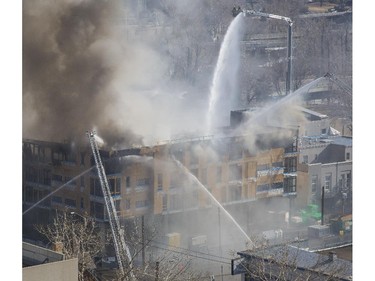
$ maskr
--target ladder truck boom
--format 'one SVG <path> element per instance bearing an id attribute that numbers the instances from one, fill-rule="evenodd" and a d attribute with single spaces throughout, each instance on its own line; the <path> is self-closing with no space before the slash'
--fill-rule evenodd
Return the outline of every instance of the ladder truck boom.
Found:
<path id="1" fill-rule="evenodd" d="M 102 163 L 100 153 L 95 138 L 95 132 L 94 131 L 90 132 L 86 132 L 88 137 L 96 165 L 101 187 L 103 194 L 105 204 L 112 233 L 115 250 L 119 268 L 121 272 L 122 276 L 125 276 L 125 263 L 127 262 L 129 266 L 128 271 L 133 281 L 135 277 L 132 270 L 132 261 L 129 249 L 125 241 L 123 232 L 120 226 L 119 219 L 117 215 L 113 198 L 112 198 L 105 171 L 104 167 Z"/>
<path id="2" fill-rule="evenodd" d="M 291 18 L 283 16 L 272 14 L 262 12 L 253 10 L 243 10 L 244 14 L 250 16 L 258 16 L 262 17 L 271 18 L 275 19 L 284 20 L 290 25 L 294 24 L 293 23 L 293 20 L 292 22 Z"/>
<path id="3" fill-rule="evenodd" d="M 350 87 L 343 82 L 339 79 L 333 74 L 328 72 L 328 73 L 325 74 L 324 77 L 330 80 L 340 87 L 345 93 L 346 95 L 350 96 L 352 95 L 352 91 L 351 87 Z"/>

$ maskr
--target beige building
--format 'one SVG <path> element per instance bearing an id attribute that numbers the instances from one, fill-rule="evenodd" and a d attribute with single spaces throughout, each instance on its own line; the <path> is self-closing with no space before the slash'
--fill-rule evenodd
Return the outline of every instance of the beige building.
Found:
<path id="1" fill-rule="evenodd" d="M 22 259 L 23 261 L 22 278 L 23 281 L 48 281 L 52 280 L 57 281 L 71 281 L 78 280 L 78 258 L 66 260 L 65 259 L 63 254 L 44 248 L 29 243 L 23 242 L 22 251 L 23 256 Z"/>
<path id="2" fill-rule="evenodd" d="M 211 203 L 204 188 L 208 189 L 220 203 L 232 203 L 257 200 L 265 197 L 283 196 L 286 191 L 295 192 L 295 186 L 290 188 L 284 184 L 286 172 L 295 171 L 296 161 L 290 161 L 285 165 L 286 158 L 290 159 L 284 147 L 274 145 L 251 152 L 246 146 L 246 137 L 238 137 L 188 139 L 157 145 L 153 147 L 135 148 L 113 151 L 102 148 L 101 155 L 105 168 L 108 181 L 119 216 L 124 218 L 151 214 L 162 214 L 166 212 L 205 207 Z M 106 220 L 105 206 L 100 184 L 89 146 L 73 147 L 68 143 L 62 144 L 30 140 L 23 140 L 23 192 L 24 222 L 28 222 L 27 215 L 37 210 L 42 214 L 38 216 L 40 221 L 48 219 L 51 210 L 67 208 L 73 212 L 90 214 L 100 220 Z"/>

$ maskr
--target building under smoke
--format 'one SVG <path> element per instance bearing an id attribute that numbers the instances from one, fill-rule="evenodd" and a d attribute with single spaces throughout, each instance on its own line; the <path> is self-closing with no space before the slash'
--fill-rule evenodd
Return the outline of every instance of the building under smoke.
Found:
<path id="1" fill-rule="evenodd" d="M 285 227 L 291 218 L 298 214 L 298 210 L 310 203 L 317 203 L 319 199 L 320 185 L 325 185 L 328 202 L 341 195 L 344 190 L 351 193 L 351 139 L 330 134 L 330 128 L 325 116 L 308 110 L 302 109 L 309 122 L 305 123 L 302 136 L 301 129 L 269 128 L 256 135 L 233 135 L 237 126 L 226 130 L 226 135 L 187 139 L 172 140 L 152 147 L 140 147 L 116 150 L 106 147 L 101 147 L 100 152 L 118 215 L 124 224 L 133 218 L 144 216 L 160 226 L 161 236 L 171 233 L 178 233 L 181 245 L 190 246 L 194 237 L 201 235 L 207 236 L 209 241 L 204 246 L 218 249 L 219 243 L 224 244 L 224 234 L 220 243 L 217 231 L 218 222 L 217 206 L 207 194 L 211 193 L 217 200 L 239 223 L 247 233 L 255 234 L 265 230 Z M 25 229 L 36 223 L 47 222 L 53 217 L 55 209 L 66 210 L 89 215 L 103 222 L 108 220 L 99 178 L 96 173 L 95 164 L 88 144 L 79 146 L 72 143 L 56 143 L 23 139 L 23 221 Z M 222 225 L 230 235 L 240 235 L 234 231 L 236 227 L 224 218 L 223 214 Z M 274 135 L 280 135 L 281 131 L 290 138 L 278 139 Z M 232 112 L 236 120 L 244 111 Z M 337 208 L 331 208 L 330 212 L 341 214 Z M 336 155 L 336 159 L 328 159 L 326 155 Z M 321 130 L 319 136 L 315 135 L 317 127 Z M 340 182 L 332 180 L 339 177 Z M 180 163 L 186 170 L 175 163 Z M 351 205 L 347 201 L 345 206 Z M 347 212 L 352 209 L 347 207 Z"/>

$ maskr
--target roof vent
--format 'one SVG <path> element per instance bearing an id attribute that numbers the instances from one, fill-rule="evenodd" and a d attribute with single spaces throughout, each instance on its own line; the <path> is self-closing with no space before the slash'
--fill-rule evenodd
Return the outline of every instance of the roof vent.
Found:
<path id="1" fill-rule="evenodd" d="M 329 261 L 332 262 L 336 260 L 337 258 L 337 254 L 335 252 L 331 251 L 330 253 L 329 251 Z"/>

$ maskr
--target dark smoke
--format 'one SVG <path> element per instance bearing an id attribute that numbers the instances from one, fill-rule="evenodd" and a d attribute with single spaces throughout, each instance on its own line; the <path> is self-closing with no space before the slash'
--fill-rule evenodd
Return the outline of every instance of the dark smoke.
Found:
<path id="1" fill-rule="evenodd" d="M 140 142 L 140 138 L 130 131 L 119 126 L 112 114 L 108 114 L 112 106 L 116 104 L 116 98 L 111 82 L 119 67 L 117 61 L 124 60 L 126 52 L 114 23 L 119 17 L 118 13 L 122 10 L 119 1 L 92 1 L 86 0 L 78 1 L 45 1 L 29 0 L 23 2 L 23 137 L 41 139 L 51 141 L 59 141 L 70 139 L 81 141 L 84 137 L 87 130 L 98 128 L 101 137 L 109 144 L 132 144 Z"/>

